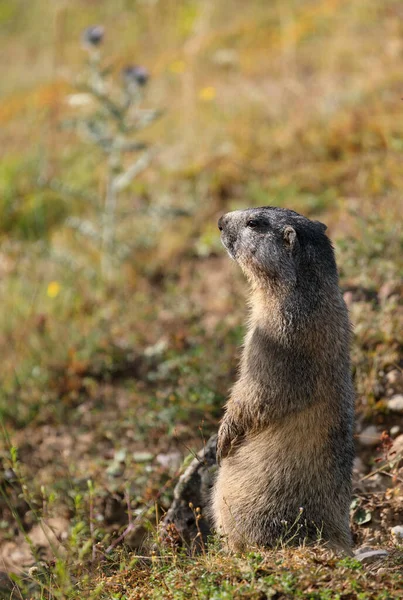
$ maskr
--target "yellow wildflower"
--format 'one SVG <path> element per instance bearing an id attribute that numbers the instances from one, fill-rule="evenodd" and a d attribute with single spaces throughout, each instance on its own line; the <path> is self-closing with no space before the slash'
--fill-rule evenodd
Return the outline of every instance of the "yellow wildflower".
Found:
<path id="1" fill-rule="evenodd" d="M 51 298 L 55 298 L 59 293 L 61 288 L 60 284 L 56 281 L 53 281 L 48 284 L 47 291 L 47 296 Z"/>
<path id="2" fill-rule="evenodd" d="M 201 89 L 199 93 L 199 98 L 204 101 L 212 101 L 216 96 L 216 91 L 214 87 L 210 86 Z"/>
<path id="3" fill-rule="evenodd" d="M 186 63 L 182 60 L 176 60 L 170 64 L 170 71 L 175 74 L 181 74 L 185 71 L 186 67 Z"/>

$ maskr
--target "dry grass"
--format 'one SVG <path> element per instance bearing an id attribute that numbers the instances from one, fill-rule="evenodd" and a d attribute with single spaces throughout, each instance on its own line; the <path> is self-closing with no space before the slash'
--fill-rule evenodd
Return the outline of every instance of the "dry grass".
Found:
<path id="1" fill-rule="evenodd" d="M 391 526 L 403 523 L 400 462 L 384 448 L 357 446 L 362 463 L 356 478 L 357 506 L 351 517 L 356 542 L 393 548 L 387 563 L 368 569 L 317 550 L 285 551 L 226 559 L 214 545 L 205 556 L 191 559 L 177 554 L 140 559 L 142 538 L 169 504 L 180 461 L 216 428 L 227 389 L 233 380 L 244 318 L 243 281 L 222 254 L 214 223 L 221 212 L 231 208 L 267 204 L 286 206 L 326 222 L 336 244 L 342 284 L 355 326 L 353 363 L 357 392 L 357 431 L 370 424 L 388 432 L 403 425 L 402 415 L 389 412 L 387 399 L 401 392 L 402 344 L 401 280 L 402 270 L 402 137 L 400 67 L 403 44 L 400 2 L 288 0 L 284 2 L 158 2 L 36 2 L 22 12 L 0 2 L 0 24 L 4 30 L 0 107 L 2 134 L 0 180 L 0 287 L 3 305 L 0 320 L 1 377 L 0 414 L 3 423 L 0 546 L 3 568 L 17 573 L 13 590 L 4 578 L 4 598 L 292 598 L 401 598 L 401 553 L 390 533 Z M 153 164 L 120 200 L 119 247 L 131 249 L 117 264 L 115 276 L 106 283 L 100 273 L 100 253 L 88 235 L 79 235 L 66 226 L 66 215 L 87 222 L 99 215 L 84 194 L 102 195 L 105 187 L 103 157 L 57 125 L 75 111 L 65 102 L 84 57 L 77 41 L 82 28 L 95 22 L 105 23 L 107 58 L 116 72 L 127 63 L 147 64 L 153 75 L 148 91 L 150 105 L 165 107 L 165 115 L 146 136 L 158 151 Z M 53 545 L 43 541 L 37 524 L 51 520 L 61 540 Z M 131 520 L 137 519 L 141 526 L 105 556 Z M 56 179 L 72 187 L 68 196 L 50 185 Z M 27 577 L 24 560 L 37 566 Z M 368 512 L 372 521 L 359 523 Z"/>

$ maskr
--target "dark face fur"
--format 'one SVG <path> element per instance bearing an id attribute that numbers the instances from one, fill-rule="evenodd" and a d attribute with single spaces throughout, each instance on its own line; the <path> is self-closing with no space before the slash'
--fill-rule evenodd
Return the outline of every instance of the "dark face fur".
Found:
<path id="1" fill-rule="evenodd" d="M 222 216 L 218 222 L 222 242 L 229 254 L 240 266 L 250 280 L 256 284 L 278 283 L 293 288 L 304 281 L 312 283 L 312 279 L 319 280 L 323 278 L 337 278 L 337 274 L 332 247 L 330 241 L 325 234 L 326 226 L 316 221 L 312 221 L 293 211 L 280 208 L 264 207 L 233 211 Z"/>

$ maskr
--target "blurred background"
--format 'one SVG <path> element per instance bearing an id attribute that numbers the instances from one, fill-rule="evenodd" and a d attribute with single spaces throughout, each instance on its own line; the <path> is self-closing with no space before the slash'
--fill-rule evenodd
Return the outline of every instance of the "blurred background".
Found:
<path id="1" fill-rule="evenodd" d="M 184 455 L 199 449 L 217 426 L 227 391 L 234 379 L 245 314 L 244 281 L 221 249 L 216 222 L 226 210 L 269 204 L 290 208 L 325 222 L 335 243 L 343 290 L 355 327 L 353 362 L 357 399 L 358 472 L 365 476 L 374 468 L 382 431 L 402 445 L 403 416 L 388 403 L 403 392 L 401 351 L 402 201 L 402 106 L 403 4 L 398 0 L 348 2 L 344 0 L 113 0 L 0 0 L 2 57 L 0 84 L 0 284 L 2 303 L 0 320 L 3 495 L 0 504 L 0 552 L 8 571 L 30 562 L 30 548 L 19 554 L 21 530 L 34 533 L 38 519 L 45 517 L 69 539 L 71 551 L 86 557 L 95 538 L 108 547 L 127 528 L 128 512 L 145 515 L 151 524 L 170 504 L 173 484 Z M 124 540 L 134 548 L 143 537 L 144 522 Z M 357 525 L 357 538 L 378 534 Z M 89 505 L 97 524 L 96 535 L 88 520 Z M 388 529 L 377 522 L 380 537 Z"/>

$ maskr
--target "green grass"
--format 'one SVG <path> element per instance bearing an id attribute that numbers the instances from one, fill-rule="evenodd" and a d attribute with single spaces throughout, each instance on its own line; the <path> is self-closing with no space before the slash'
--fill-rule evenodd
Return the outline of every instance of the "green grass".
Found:
<path id="1" fill-rule="evenodd" d="M 167 553 L 150 558 L 140 557 L 131 560 L 124 553 L 116 554 L 111 560 L 99 562 L 90 575 L 80 572 L 80 584 L 66 589 L 67 596 L 73 598 L 86 597 L 96 599 L 136 600 L 141 598 L 179 600 L 190 598 L 224 600 L 235 598 L 245 600 L 259 600 L 269 598 L 298 598 L 308 600 L 318 600 L 354 598 L 360 600 L 373 599 L 399 598 L 402 591 L 400 573 L 396 570 L 402 557 L 401 553 L 395 552 L 386 565 L 390 571 L 388 577 L 377 569 L 370 572 L 354 559 L 338 559 L 320 549 L 306 549 L 295 551 L 279 550 L 275 553 L 248 554 L 242 557 L 225 557 L 216 549 L 212 548 L 197 560 L 176 554 Z M 62 564 L 58 577 L 64 577 Z M 117 562 L 120 566 L 116 572 Z"/>

